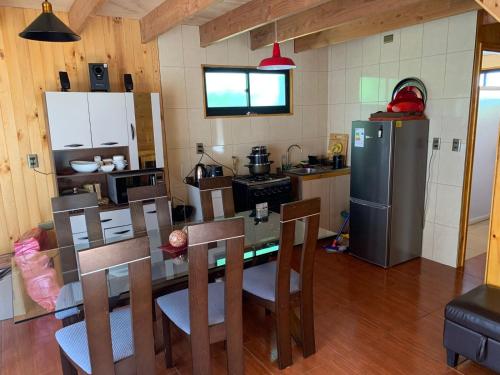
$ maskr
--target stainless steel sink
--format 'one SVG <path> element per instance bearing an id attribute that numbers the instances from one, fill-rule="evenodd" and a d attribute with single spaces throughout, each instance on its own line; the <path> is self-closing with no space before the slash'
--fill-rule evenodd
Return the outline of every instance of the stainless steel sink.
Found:
<path id="1" fill-rule="evenodd" d="M 325 170 L 322 168 L 293 168 L 288 170 L 285 172 L 299 175 L 307 175 L 319 173 L 323 172 Z"/>

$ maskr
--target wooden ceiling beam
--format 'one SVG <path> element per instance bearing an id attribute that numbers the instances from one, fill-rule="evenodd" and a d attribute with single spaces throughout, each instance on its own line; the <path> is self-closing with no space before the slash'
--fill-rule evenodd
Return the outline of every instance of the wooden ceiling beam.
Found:
<path id="1" fill-rule="evenodd" d="M 382 9 L 374 15 L 356 20 L 328 30 L 298 38 L 294 40 L 294 48 L 296 53 L 316 48 L 321 48 L 333 44 L 341 43 L 351 40 L 418 24 L 437 19 L 456 15 L 480 8 L 473 0 L 426 0 L 421 1 L 417 4 L 407 5 L 396 10 L 386 11 Z"/>
<path id="2" fill-rule="evenodd" d="M 140 22 L 142 43 L 146 43 L 169 30 L 180 24 L 186 19 L 191 17 L 222 0 L 166 0 L 157 7 L 141 18 Z"/>
<path id="3" fill-rule="evenodd" d="M 331 1 L 295 15 L 284 18 L 276 22 L 277 28 L 277 36 L 278 42 L 282 42 L 342 25 L 357 19 L 363 18 L 375 14 L 381 10 L 388 11 L 397 9 L 402 6 L 415 4 L 423 0 L 401 0 L 397 1 L 391 0 L 331 0 Z M 250 32 L 251 38 L 251 49 L 254 50 L 272 44 L 275 40 L 275 33 L 274 26 L 265 25 Z"/>
<path id="4" fill-rule="evenodd" d="M 78 34 L 82 32 L 89 18 L 94 15 L 98 10 L 107 0 L 75 0 L 70 8 L 68 17 L 69 19 L 69 26 L 74 32 Z"/>
<path id="5" fill-rule="evenodd" d="M 277 20 L 283 17 L 303 11 L 329 1 L 327 0 L 252 0 L 200 26 L 200 43 L 201 47 L 205 47 L 209 45 Z"/>
<path id="6" fill-rule="evenodd" d="M 475 0 L 477 4 L 487 11 L 489 14 L 495 18 L 497 22 L 500 22 L 500 5 L 498 1 L 499 0 Z"/>

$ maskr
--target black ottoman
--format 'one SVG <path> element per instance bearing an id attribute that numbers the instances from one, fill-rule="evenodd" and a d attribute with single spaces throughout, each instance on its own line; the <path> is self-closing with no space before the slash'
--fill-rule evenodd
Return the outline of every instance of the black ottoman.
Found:
<path id="1" fill-rule="evenodd" d="M 444 340 L 444 345 L 447 350 L 447 362 L 449 366 L 456 367 L 459 355 L 463 356 L 495 371 L 500 372 L 500 288 L 486 285 L 482 285 L 448 303 L 445 309 Z"/>

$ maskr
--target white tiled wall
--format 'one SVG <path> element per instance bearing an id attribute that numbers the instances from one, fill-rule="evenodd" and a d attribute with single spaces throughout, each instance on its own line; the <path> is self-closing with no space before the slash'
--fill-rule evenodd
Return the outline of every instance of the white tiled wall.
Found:
<path id="1" fill-rule="evenodd" d="M 456 265 L 465 153 L 465 144 L 468 121 L 476 21 L 476 12 L 471 12 L 373 36 L 330 47 L 329 72 L 329 107 L 328 128 L 330 132 L 350 133 L 352 120 L 367 119 L 369 114 L 384 109 L 391 96 L 393 87 L 400 79 L 412 76 L 420 77 L 426 85 L 429 95 L 426 112 L 430 120 L 429 151 L 432 137 L 441 137 L 441 149 L 434 152 L 428 172 L 430 176 L 428 191 L 426 220 L 424 232 L 423 257 L 453 266 Z M 452 138 L 459 138 L 462 142 L 461 152 L 451 152 Z M 393 33 L 393 42 L 385 45 L 382 37 Z"/>
<path id="2" fill-rule="evenodd" d="M 198 28 L 191 26 L 180 26 L 160 36 L 158 41 L 159 47 L 164 115 L 166 129 L 168 160 L 173 195 L 186 198 L 185 188 L 182 181 L 200 157 L 195 152 L 195 143 L 203 142 L 207 151 L 217 160 L 231 167 L 233 154 L 239 158 L 239 172 L 246 174 L 248 170 L 244 166 L 252 146 L 263 144 L 268 145 L 275 168 L 280 165 L 282 156 L 290 144 L 297 143 L 304 147 L 303 155 L 294 150 L 292 156 L 296 162 L 305 158 L 310 153 L 325 154 L 327 141 L 328 103 L 328 69 L 329 49 L 325 48 L 298 54 L 293 54 L 293 46 L 291 42 L 282 44 L 281 49 L 283 55 L 293 58 L 299 68 L 294 71 L 294 115 L 290 116 L 220 119 L 204 119 L 201 64 L 206 64 L 256 66 L 263 58 L 271 56 L 271 49 L 267 48 L 251 51 L 249 47 L 249 34 L 246 33 L 206 48 L 200 48 Z M 210 159 L 204 159 L 204 163 L 210 164 Z"/>

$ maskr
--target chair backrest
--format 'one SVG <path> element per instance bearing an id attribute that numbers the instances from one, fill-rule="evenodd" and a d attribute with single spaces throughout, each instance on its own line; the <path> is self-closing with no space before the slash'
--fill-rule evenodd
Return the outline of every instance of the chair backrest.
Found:
<path id="1" fill-rule="evenodd" d="M 51 200 L 53 216 L 58 247 L 68 247 L 60 252 L 61 267 L 63 271 L 63 277 L 65 282 L 78 281 L 78 275 L 76 257 L 74 252 L 71 248 L 74 244 L 70 218 L 70 213 L 73 211 L 83 210 L 86 224 L 88 240 L 97 246 L 103 243 L 103 237 L 96 193 L 87 193 L 83 194 L 55 197 Z"/>
<path id="2" fill-rule="evenodd" d="M 172 222 L 171 218 L 171 214 L 169 206 L 169 197 L 168 199 L 165 183 L 153 186 L 146 186 L 131 188 L 127 189 L 127 192 L 133 228 L 135 232 L 146 231 L 146 224 L 143 205 L 144 206 L 145 201 L 154 200 L 156 207 L 155 213 L 157 217 L 159 228 L 171 226 Z"/>
<path id="3" fill-rule="evenodd" d="M 89 241 L 103 240 L 100 218 L 98 210 L 97 193 L 86 193 L 84 194 L 71 195 L 56 197 L 52 198 L 51 202 L 58 247 L 66 246 L 70 246 L 74 244 L 72 234 L 70 215 L 71 211 L 83 210 L 87 228 L 87 233 Z"/>
<path id="4" fill-rule="evenodd" d="M 147 374 L 155 374 L 155 358 L 153 338 L 151 268 L 149 239 L 145 236 L 78 252 L 78 256 L 83 294 L 86 325 L 91 366 L 93 374 L 115 374 L 115 368 L 113 357 L 108 305 L 108 288 L 106 270 L 117 265 L 128 264 L 128 270 L 130 289 L 130 302 L 134 356 L 123 361 L 130 361 L 125 365 L 130 370 L 126 373 Z"/>
<path id="5" fill-rule="evenodd" d="M 225 290 L 225 332 L 228 348 L 242 347 L 243 340 L 242 325 L 242 286 L 244 239 L 244 218 L 238 217 L 227 220 L 216 221 L 189 226 L 188 231 L 189 284 L 190 328 L 193 356 L 197 360 L 193 362 L 195 366 L 210 363 L 210 332 L 208 324 L 208 244 L 219 241 L 226 241 Z M 243 358 L 228 362 L 228 373 L 243 374 Z M 193 373 L 206 373 L 206 368 L 193 369 Z"/>
<path id="6" fill-rule="evenodd" d="M 212 191 L 221 190 L 223 207 L 224 217 L 232 217 L 235 213 L 232 186 L 232 176 L 221 176 L 219 177 L 215 177 L 203 178 L 199 180 L 199 186 L 203 220 L 205 221 L 214 219 L 214 212 L 212 196 Z"/>
<path id="7" fill-rule="evenodd" d="M 300 286 L 302 298 L 312 295 L 314 258 L 316 249 L 319 227 L 321 198 L 313 198 L 300 201 L 293 202 L 281 205 L 280 228 L 280 248 L 278 253 L 276 279 L 276 303 L 288 303 L 290 295 L 290 280 L 291 266 L 295 236 L 295 225 L 297 220 L 303 219 L 305 223 L 304 240 L 302 247 L 300 266 Z"/>

